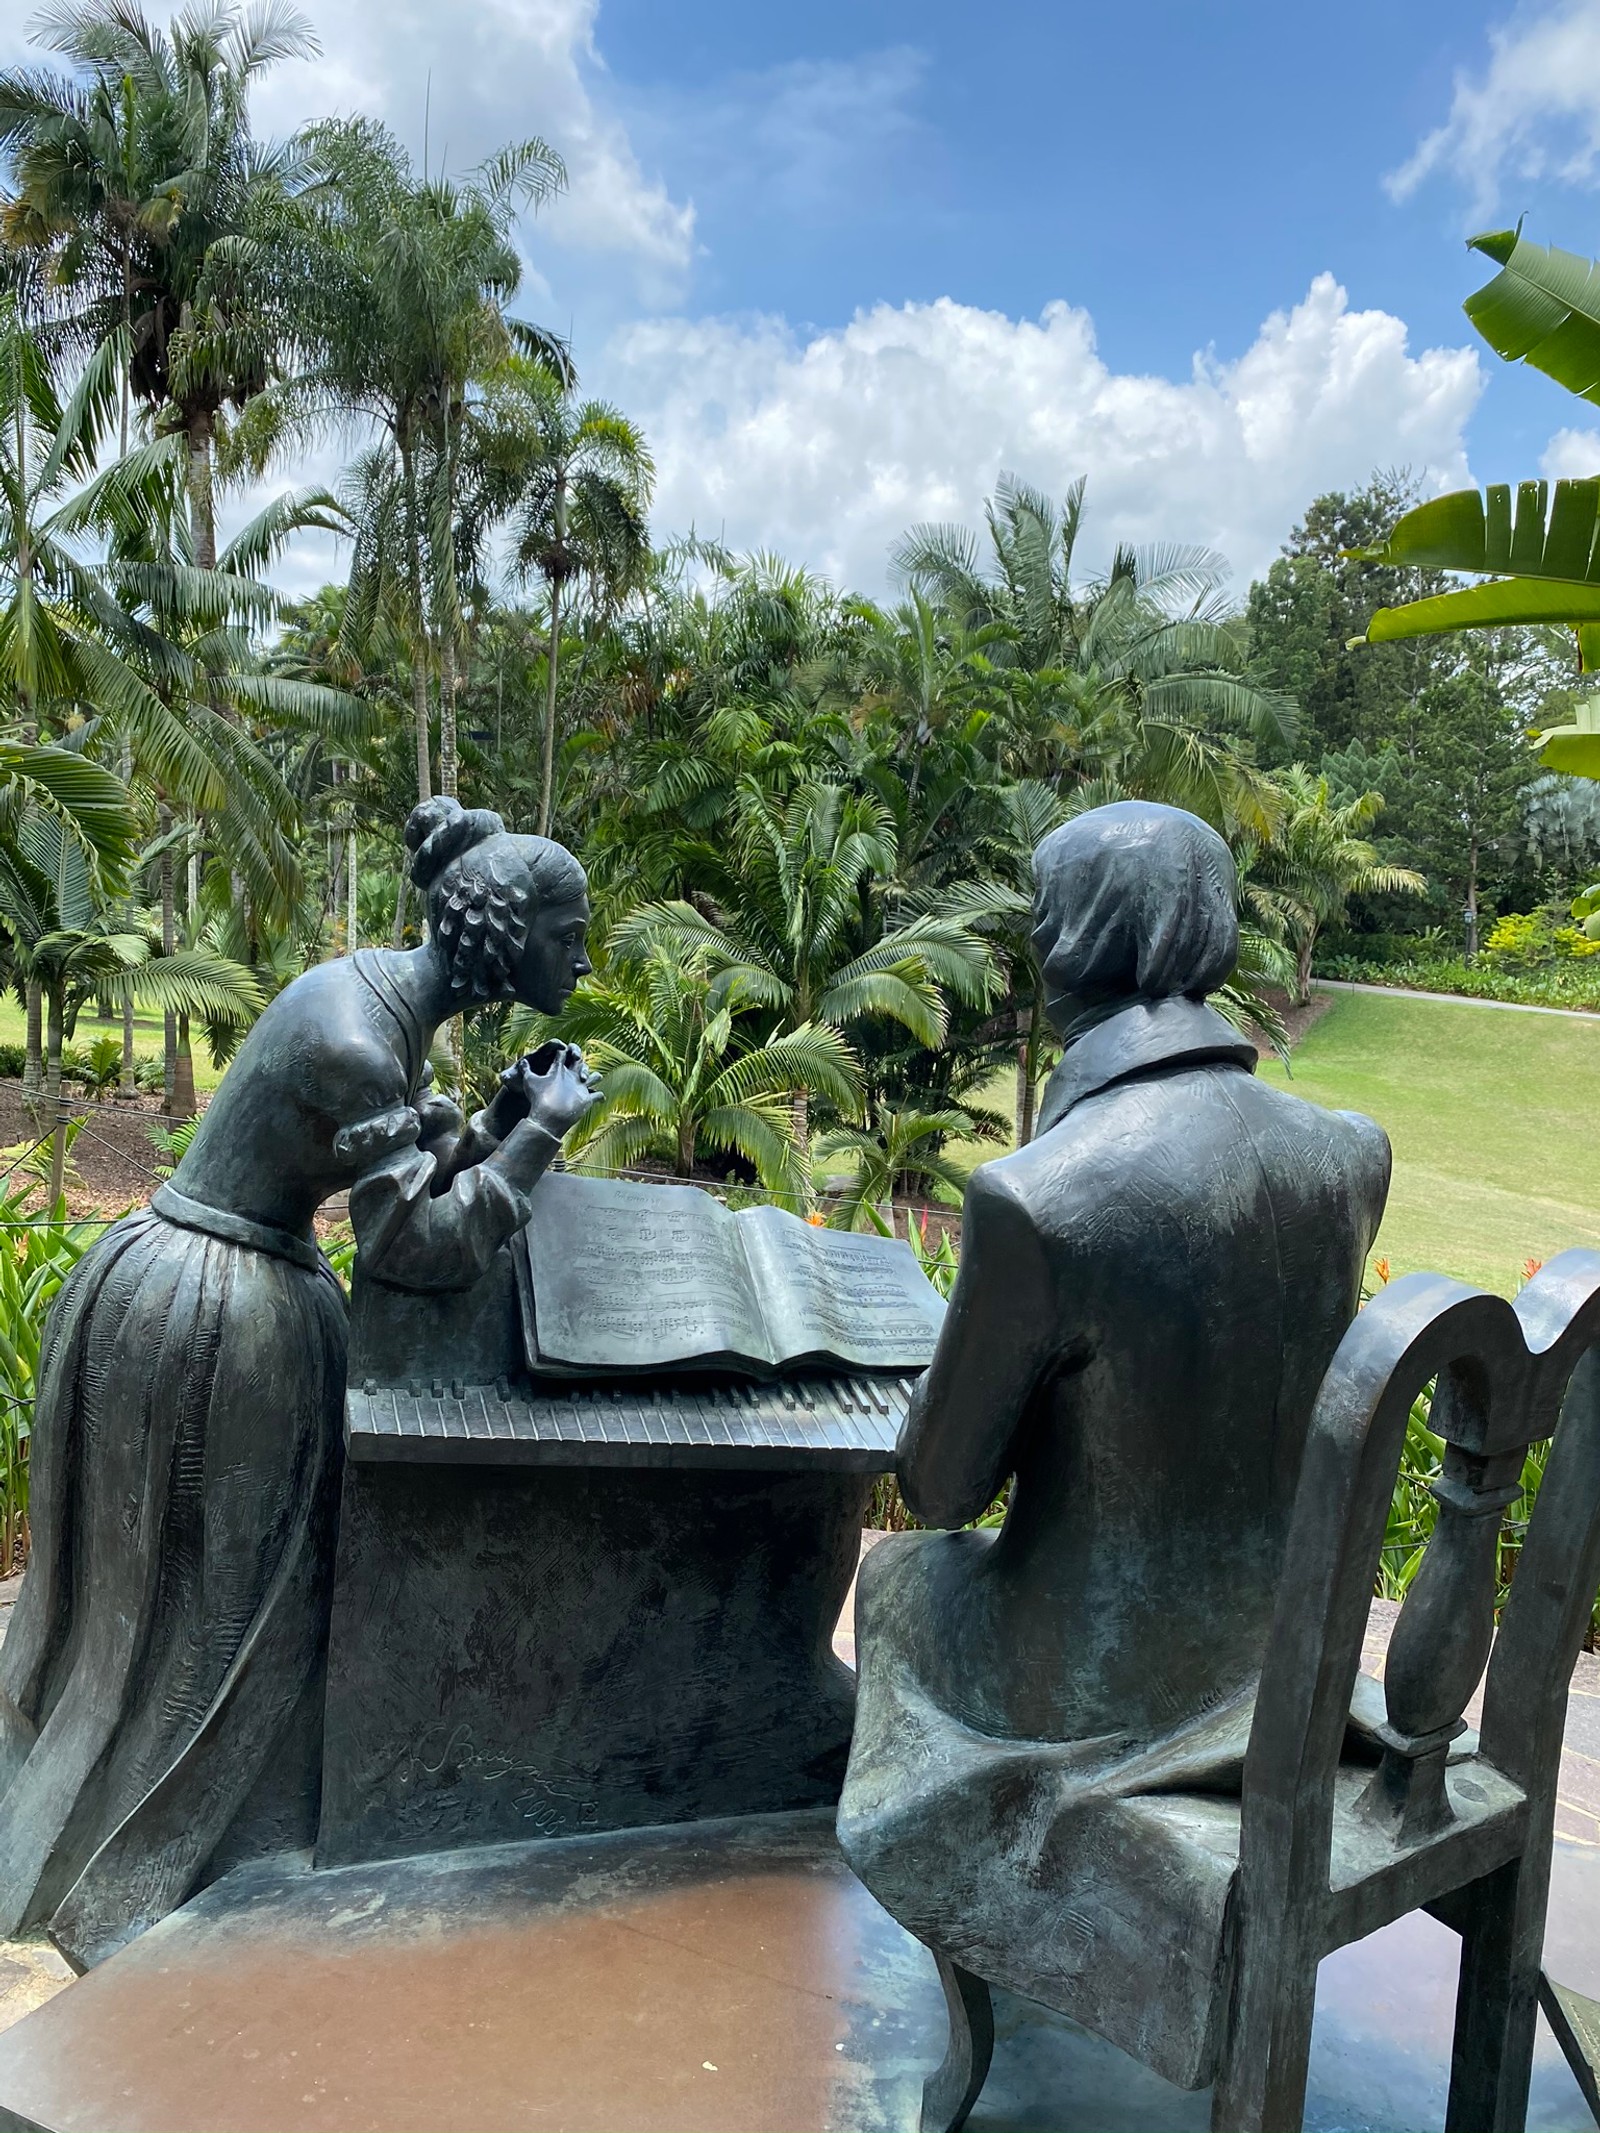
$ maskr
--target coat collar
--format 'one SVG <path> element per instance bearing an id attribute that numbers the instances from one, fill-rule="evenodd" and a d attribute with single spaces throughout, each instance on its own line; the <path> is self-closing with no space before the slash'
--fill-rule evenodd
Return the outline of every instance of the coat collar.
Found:
<path id="1" fill-rule="evenodd" d="M 1069 1048 L 1046 1086 L 1037 1129 L 1040 1135 L 1052 1129 L 1077 1103 L 1121 1080 L 1160 1066 L 1232 1063 L 1253 1071 L 1257 1060 L 1256 1047 L 1206 1003 L 1181 997 L 1133 1004 L 1092 1028 Z"/>

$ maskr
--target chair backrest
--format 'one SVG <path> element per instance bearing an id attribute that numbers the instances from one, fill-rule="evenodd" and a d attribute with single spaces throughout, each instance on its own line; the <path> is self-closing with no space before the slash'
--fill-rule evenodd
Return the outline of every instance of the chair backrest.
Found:
<path id="1" fill-rule="evenodd" d="M 1441 1276 L 1412 1274 L 1384 1288 L 1349 1328 L 1322 1383 L 1308 1436 L 1245 1767 L 1241 1866 L 1291 1902 L 1326 1892 L 1337 1769 L 1410 1409 L 1422 1387 L 1437 1377 L 1430 1424 L 1445 1441 L 1436 1525 L 1392 1634 L 1385 1672 L 1387 1711 L 1377 1803 L 1408 1843 L 1450 1823 L 1443 1776 L 1448 1749 L 1494 1645 L 1486 1692 L 1480 1751 L 1526 1789 L 1554 1785 L 1568 1680 L 1600 1576 L 1600 1365 L 1587 1353 L 1600 1338 L 1600 1253 L 1579 1249 L 1549 1262 L 1513 1304 Z M 1493 1623 L 1502 1518 L 1518 1494 L 1527 1446 L 1555 1438 L 1497 1641 Z"/>

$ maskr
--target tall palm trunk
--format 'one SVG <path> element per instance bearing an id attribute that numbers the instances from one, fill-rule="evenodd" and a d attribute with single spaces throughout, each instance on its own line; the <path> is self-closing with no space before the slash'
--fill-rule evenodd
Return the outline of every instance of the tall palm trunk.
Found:
<path id="1" fill-rule="evenodd" d="M 458 684 L 456 652 L 452 633 L 447 624 L 442 634 L 440 645 L 440 792 L 451 797 L 456 797 L 458 786 L 457 696 Z"/>
<path id="2" fill-rule="evenodd" d="M 196 1101 L 189 1015 L 181 1014 L 176 1018 L 173 1105 L 174 1114 L 181 1118 L 193 1117 L 197 1107 Z M 187 857 L 185 907 L 192 939 L 198 915 L 199 891 L 199 854 L 192 849 Z"/>
<path id="3" fill-rule="evenodd" d="M 122 1038 L 122 1060 L 117 1097 L 117 1101 L 136 1101 L 138 1093 L 135 1053 L 134 1004 L 131 984 L 123 986 L 121 1008 Z"/>
<path id="4" fill-rule="evenodd" d="M 197 1105 L 190 1032 L 190 1020 L 187 1014 L 177 1016 L 175 1074 L 172 1110 L 176 1118 L 185 1119 L 195 1116 Z"/>
<path id="5" fill-rule="evenodd" d="M 121 992 L 122 1059 L 116 1100 L 126 1102 L 138 1099 L 134 1044 L 134 1002 L 131 984 L 124 984 Z M 125 785 L 131 785 L 133 773 L 132 743 L 124 737 L 121 748 L 119 770 Z M 122 440 L 124 457 L 126 453 L 128 375 L 124 365 L 123 378 Z"/>
<path id="6" fill-rule="evenodd" d="M 1035 1113 L 1039 1047 L 1042 1030 L 1042 1000 L 1036 988 L 1031 1008 L 1025 1017 L 1019 1008 L 1016 1019 L 1020 1040 L 1017 1049 L 1015 1124 L 1017 1146 L 1026 1146 L 1033 1137 Z"/>
<path id="7" fill-rule="evenodd" d="M 810 1152 L 809 1091 L 794 1090 L 790 1097 L 791 1131 L 798 1157 L 804 1207 L 809 1208 L 812 1196 Z"/>
<path id="8" fill-rule="evenodd" d="M 26 1033 L 23 1086 L 24 1099 L 31 1111 L 37 1113 L 42 1090 L 43 1070 L 42 986 L 38 978 L 28 978 L 25 989 Z"/>
<path id="9" fill-rule="evenodd" d="M 192 540 L 196 565 L 203 570 L 215 570 L 217 554 L 212 466 L 213 418 L 209 410 L 199 409 L 190 414 L 187 424 L 187 478 Z"/>
<path id="10" fill-rule="evenodd" d="M 1309 1001 L 1313 959 L 1317 935 L 1314 928 L 1306 927 L 1296 945 L 1295 957 L 1296 973 L 1296 987 L 1294 1005 L 1305 1006 Z"/>
<path id="11" fill-rule="evenodd" d="M 44 1089 L 44 1107 L 46 1115 L 54 1119 L 51 1149 L 49 1204 L 52 1212 L 62 1197 L 66 1154 L 67 1120 L 61 1108 L 61 1081 L 64 1034 L 64 981 L 59 981 L 48 988 L 48 1027 Z"/>
<path id="12" fill-rule="evenodd" d="M 171 810 L 164 799 L 158 802 L 158 834 L 163 843 L 159 872 L 162 950 L 164 955 L 172 955 L 176 944 L 173 862 L 169 839 L 173 820 Z M 175 1113 L 178 1069 L 178 1039 L 176 1014 L 168 1008 L 163 1015 L 163 1109 L 169 1116 Z"/>
<path id="13" fill-rule="evenodd" d="M 549 581 L 550 605 L 550 632 L 547 663 L 545 726 L 543 738 L 543 767 L 538 831 L 541 836 L 549 836 L 552 815 L 556 720 L 557 681 L 560 635 L 561 577 L 554 574 Z"/>
<path id="14" fill-rule="evenodd" d="M 432 796 L 428 694 L 429 641 L 425 622 L 414 459 L 409 437 L 402 430 L 400 442 L 406 526 L 407 570 L 412 629 L 412 688 L 415 735 L 418 798 L 419 804 Z"/>

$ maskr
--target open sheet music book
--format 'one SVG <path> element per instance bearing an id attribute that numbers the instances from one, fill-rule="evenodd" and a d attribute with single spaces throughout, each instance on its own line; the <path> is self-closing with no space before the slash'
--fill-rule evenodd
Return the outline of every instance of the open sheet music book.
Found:
<path id="1" fill-rule="evenodd" d="M 638 1185 L 553 1172 L 536 1187 L 517 1262 L 524 1335 L 530 1368 L 560 1375 L 607 1375 L 681 1368 L 733 1370 L 763 1376 L 803 1366 L 920 1372 L 931 1356 L 945 1307 L 904 1242 L 819 1228 L 773 1207 L 732 1212 L 695 1187 Z"/>

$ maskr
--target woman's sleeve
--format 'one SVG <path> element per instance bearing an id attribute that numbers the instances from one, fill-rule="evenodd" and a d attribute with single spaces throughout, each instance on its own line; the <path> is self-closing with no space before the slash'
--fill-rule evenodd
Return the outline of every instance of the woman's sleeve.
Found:
<path id="1" fill-rule="evenodd" d="M 518 1125 L 487 1159 L 457 1173 L 442 1191 L 434 1191 L 436 1158 L 415 1145 L 392 1149 L 364 1171 L 350 1191 L 350 1211 L 362 1273 L 394 1287 L 428 1291 L 467 1289 L 487 1271 L 499 1247 L 528 1219 L 530 1192 L 559 1149 L 559 1139 L 527 1119 Z"/>
<path id="2" fill-rule="evenodd" d="M 1056 1347 L 1052 1284 L 1037 1229 L 1009 1187 L 980 1169 L 969 1184 L 965 1202 L 960 1270 L 930 1366 L 916 1388 L 898 1443 L 898 1479 L 908 1507 L 927 1525 L 957 1527 L 979 1516 L 993 1500 L 1010 1466 L 1011 1445 L 1026 1406 Z"/>

